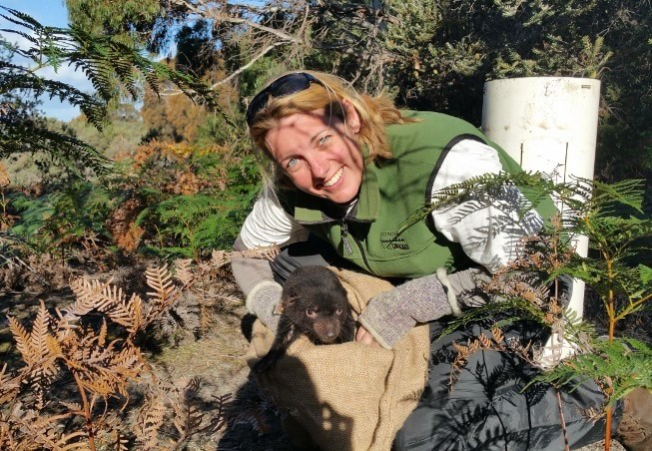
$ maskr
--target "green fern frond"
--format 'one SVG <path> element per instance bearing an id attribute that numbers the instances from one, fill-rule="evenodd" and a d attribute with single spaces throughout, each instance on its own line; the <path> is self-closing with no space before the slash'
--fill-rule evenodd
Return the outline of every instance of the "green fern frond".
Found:
<path id="1" fill-rule="evenodd" d="M 58 81 L 41 78 L 25 68 L 5 61 L 0 61 L 0 79 L 2 82 L 2 92 L 7 92 L 17 90 L 31 92 L 37 98 L 42 97 L 46 97 L 50 99 L 57 98 L 79 108 L 87 117 L 89 121 L 97 127 L 101 128 L 103 119 L 107 113 L 107 105 L 94 96 L 81 91 L 67 84 Z"/>
<path id="2" fill-rule="evenodd" d="M 534 321 L 548 328 L 549 324 L 546 320 L 545 313 L 533 304 L 521 298 L 512 296 L 503 298 L 500 302 L 493 302 L 478 308 L 465 311 L 464 315 L 449 322 L 444 330 L 441 334 L 442 337 L 451 333 L 457 329 L 476 322 L 490 321 L 497 327 L 501 328 L 506 327 L 518 321 L 527 320 Z"/>
<path id="3" fill-rule="evenodd" d="M 638 212 L 642 212 L 642 204 L 644 196 L 645 180 L 639 179 L 629 179 L 613 183 L 606 183 L 598 181 L 593 181 L 593 185 L 595 189 L 595 193 L 593 201 L 594 205 L 609 205 L 616 203 L 628 206 Z"/>
<path id="4" fill-rule="evenodd" d="M 582 382 L 593 379 L 601 381 L 607 386 L 611 386 L 613 393 L 610 399 L 611 404 L 620 399 L 636 387 L 652 388 L 652 349 L 644 342 L 628 338 L 617 338 L 612 341 L 599 339 L 592 342 L 593 352 L 589 354 L 582 354 L 574 356 L 562 361 L 556 368 L 537 377 L 536 381 L 547 382 L 557 386 L 568 385 L 576 389 Z"/>

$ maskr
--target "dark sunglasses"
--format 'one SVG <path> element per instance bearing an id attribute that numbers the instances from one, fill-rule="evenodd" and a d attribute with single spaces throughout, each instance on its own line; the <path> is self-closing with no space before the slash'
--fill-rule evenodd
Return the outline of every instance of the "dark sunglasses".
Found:
<path id="1" fill-rule="evenodd" d="M 266 106 L 270 96 L 277 98 L 286 96 L 300 92 L 306 89 L 314 82 L 323 86 L 322 82 L 310 74 L 302 72 L 288 74 L 277 79 L 257 94 L 250 103 L 247 110 L 246 117 L 248 125 L 251 126 L 257 113 Z"/>

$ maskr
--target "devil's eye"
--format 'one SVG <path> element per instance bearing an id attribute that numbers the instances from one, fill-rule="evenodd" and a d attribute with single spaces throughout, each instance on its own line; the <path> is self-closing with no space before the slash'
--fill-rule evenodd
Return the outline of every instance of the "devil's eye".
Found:
<path id="1" fill-rule="evenodd" d="M 336 313 L 337 315 L 341 315 L 343 313 L 343 309 L 342 308 L 338 308 L 337 310 L 336 308 Z"/>
<path id="2" fill-rule="evenodd" d="M 306 310 L 306 314 L 309 318 L 313 318 L 316 317 L 317 313 L 317 312 L 315 309 L 309 308 L 307 309 Z"/>

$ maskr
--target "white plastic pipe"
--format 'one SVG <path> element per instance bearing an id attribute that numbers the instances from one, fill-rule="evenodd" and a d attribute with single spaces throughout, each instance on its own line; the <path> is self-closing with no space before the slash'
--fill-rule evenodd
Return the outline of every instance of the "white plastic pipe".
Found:
<path id="1" fill-rule="evenodd" d="M 502 147 L 527 171 L 539 171 L 549 174 L 557 182 L 567 181 L 571 175 L 592 179 L 594 171 L 600 89 L 600 81 L 594 79 L 559 77 L 530 77 L 490 81 L 485 83 L 482 117 L 482 129 L 487 136 Z M 570 305 L 581 317 L 583 313 L 584 284 L 575 280 Z M 586 257 L 588 250 L 588 239 L 580 236 L 575 242 L 577 253 Z"/>

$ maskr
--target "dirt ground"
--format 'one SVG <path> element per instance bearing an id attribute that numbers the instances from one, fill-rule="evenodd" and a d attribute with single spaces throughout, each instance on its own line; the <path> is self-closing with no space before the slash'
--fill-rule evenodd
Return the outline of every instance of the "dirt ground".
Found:
<path id="1" fill-rule="evenodd" d="M 183 340 L 177 347 L 164 349 L 162 353 L 152 358 L 155 371 L 162 377 L 179 383 L 197 376 L 202 380 L 200 395 L 204 402 L 209 403 L 217 397 L 231 394 L 231 404 L 229 409 L 230 423 L 217 434 L 210 437 L 199 436 L 187 446 L 189 450 L 205 450 L 228 451 L 234 450 L 269 451 L 292 451 L 296 449 L 283 432 L 280 418 L 276 410 L 262 399 L 254 381 L 250 377 L 250 372 L 244 358 L 248 345 L 240 323 L 246 312 L 242 306 L 238 306 L 231 314 L 219 317 L 211 327 L 210 332 L 198 340 L 191 339 Z"/>
<path id="2" fill-rule="evenodd" d="M 201 336 L 181 326 L 171 338 L 164 339 L 161 346 L 145 350 L 154 373 L 161 380 L 173 385 L 182 386 L 194 378 L 199 378 L 201 382 L 199 394 L 201 404 L 209 415 L 215 411 L 216 399 L 230 397 L 226 413 L 229 423 L 216 433 L 195 435 L 185 447 L 189 450 L 199 450 L 294 451 L 295 449 L 283 432 L 279 415 L 274 408 L 263 401 L 250 376 L 249 368 L 243 359 L 249 345 L 246 338 L 249 321 L 241 297 L 217 293 L 216 298 L 223 297 L 228 300 L 214 303 L 210 318 L 211 324 Z M 0 358 L 5 362 L 15 362 L 15 350 L 6 319 L 6 314 L 19 315 L 24 319 L 34 312 L 41 299 L 45 300 L 48 308 L 61 307 L 72 300 L 72 292 L 64 287 L 58 290 L 43 293 L 25 291 L 19 292 L 3 291 L 0 295 Z M 187 327 L 191 324 L 192 308 L 178 310 L 177 317 L 179 323 Z M 604 444 L 598 443 L 581 449 L 584 451 L 595 451 L 604 449 Z M 131 288 L 138 285 L 127 277 L 116 277 Z M 618 451 L 624 449 L 616 441 L 610 449 Z"/>

